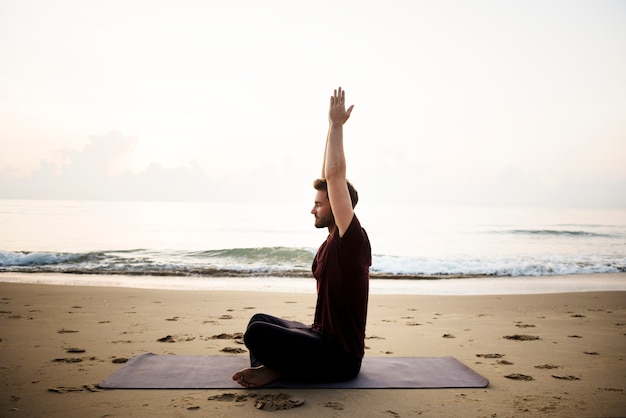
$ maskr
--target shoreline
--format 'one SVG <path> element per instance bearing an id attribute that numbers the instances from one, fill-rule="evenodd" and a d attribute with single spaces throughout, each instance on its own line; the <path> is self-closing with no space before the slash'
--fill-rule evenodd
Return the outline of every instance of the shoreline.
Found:
<path id="1" fill-rule="evenodd" d="M 448 296 L 370 294 L 366 341 L 366 356 L 452 356 L 491 381 L 488 387 L 479 389 L 310 390 L 260 389 L 253 391 L 269 395 L 284 392 L 305 402 L 293 412 L 303 417 L 336 416 L 470 416 L 483 417 L 529 415 L 582 416 L 620 416 L 626 409 L 626 291 L 545 294 Z M 267 412 L 254 408 L 254 400 L 235 401 L 236 396 L 249 396 L 252 392 L 245 389 L 199 390 L 102 390 L 94 386 L 122 365 L 115 361 L 146 353 L 181 355 L 248 355 L 236 338 L 256 311 L 305 322 L 312 320 L 315 302 L 313 294 L 245 291 L 196 291 L 7 283 L 0 285 L 0 332 L 1 380 L 0 415 L 67 417 L 98 416 L 266 416 Z M 506 337 L 525 334 L 537 339 L 517 342 Z M 233 354 L 228 348 L 242 348 L 244 352 Z M 520 380 L 519 376 L 528 376 L 530 380 Z M 168 342 L 158 341 L 169 335 Z"/>
<path id="2" fill-rule="evenodd" d="M 541 276 L 506 276 L 471 278 L 399 279 L 370 279 L 370 294 L 427 295 L 512 295 L 568 293 L 608 291 L 626 291 L 626 273 L 597 273 L 591 274 Z M 114 287 L 141 289 L 217 291 L 248 291 L 270 293 L 294 293 L 315 294 L 315 282 L 313 278 L 267 277 L 197 277 L 163 276 L 99 275 L 56 273 L 4 273 L 0 274 L 0 283 L 14 283 L 48 285 Z"/>

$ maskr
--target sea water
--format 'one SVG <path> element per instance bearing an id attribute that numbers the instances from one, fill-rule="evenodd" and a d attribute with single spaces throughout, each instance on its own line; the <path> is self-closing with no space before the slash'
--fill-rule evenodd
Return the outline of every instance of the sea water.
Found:
<path id="1" fill-rule="evenodd" d="M 26 281 L 170 288 L 252 289 L 312 291 L 310 267 L 316 250 L 327 234 L 326 229 L 315 229 L 309 202 L 281 203 L 137 202 L 26 200 L 0 200 L 0 273 L 17 273 Z M 361 203 L 356 212 L 371 241 L 373 257 L 371 269 L 372 287 L 378 293 L 413 293 L 416 285 L 425 292 L 450 285 L 450 281 L 436 279 L 460 279 L 466 294 L 471 288 L 514 289 L 520 286 L 528 290 L 528 280 L 514 280 L 520 276 L 535 277 L 536 288 L 545 292 L 545 283 L 556 290 L 569 288 L 565 283 L 547 279 L 554 276 L 626 272 L 626 208 L 494 207 L 367 205 Z M 0 280 L 17 276 L 0 274 Z M 618 282 L 616 287 L 626 290 L 626 286 Z M 569 277 L 570 288 L 577 278 Z"/>

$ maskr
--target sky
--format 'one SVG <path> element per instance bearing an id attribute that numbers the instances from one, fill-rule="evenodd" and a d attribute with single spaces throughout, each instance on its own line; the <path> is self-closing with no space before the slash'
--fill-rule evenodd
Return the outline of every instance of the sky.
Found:
<path id="1" fill-rule="evenodd" d="M 326 133 L 329 97 L 337 86 L 345 88 L 347 103 L 356 105 L 344 130 L 348 175 L 365 202 L 397 204 L 497 205 L 626 207 L 626 1 L 454 1 L 311 1 L 277 0 L 188 1 L 0 0 L 0 199 L 195 200 L 256 202 L 313 199 L 312 180 L 320 175 Z"/>

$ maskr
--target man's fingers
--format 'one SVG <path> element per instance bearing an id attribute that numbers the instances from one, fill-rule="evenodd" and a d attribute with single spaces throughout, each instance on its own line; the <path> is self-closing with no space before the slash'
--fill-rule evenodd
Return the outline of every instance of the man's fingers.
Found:
<path id="1" fill-rule="evenodd" d="M 330 103 L 331 109 L 337 107 L 345 108 L 345 91 L 340 87 L 335 89 L 332 96 L 330 98 Z M 347 110 L 344 110 L 344 116 L 343 123 L 348 120 L 353 109 L 355 105 L 351 105 Z"/>

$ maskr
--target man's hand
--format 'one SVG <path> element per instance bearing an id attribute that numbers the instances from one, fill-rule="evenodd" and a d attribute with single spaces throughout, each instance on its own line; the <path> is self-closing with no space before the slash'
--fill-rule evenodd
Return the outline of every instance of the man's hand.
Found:
<path id="1" fill-rule="evenodd" d="M 346 111 L 345 106 L 345 91 L 340 87 L 334 91 L 333 97 L 332 95 L 330 99 L 329 121 L 331 125 L 343 125 L 349 118 L 354 105 L 351 105 Z"/>

